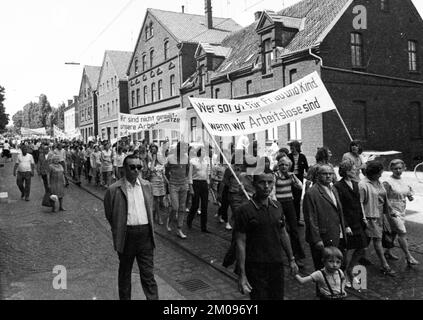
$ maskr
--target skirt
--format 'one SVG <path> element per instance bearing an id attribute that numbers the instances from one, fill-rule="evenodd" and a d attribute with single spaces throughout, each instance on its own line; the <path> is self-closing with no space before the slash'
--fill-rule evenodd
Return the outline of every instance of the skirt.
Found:
<path id="1" fill-rule="evenodd" d="M 159 197 L 157 196 L 162 196 L 166 195 L 165 183 L 162 177 L 156 175 L 152 175 L 150 179 L 150 182 L 152 186 L 153 196 Z"/>
<path id="2" fill-rule="evenodd" d="M 382 239 L 383 227 L 383 217 L 378 217 L 380 218 L 367 218 L 367 223 L 366 234 L 369 238 Z"/>

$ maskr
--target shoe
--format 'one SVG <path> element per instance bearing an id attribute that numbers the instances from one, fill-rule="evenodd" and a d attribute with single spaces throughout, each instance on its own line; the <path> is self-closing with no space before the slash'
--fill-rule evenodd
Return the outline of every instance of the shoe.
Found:
<path id="1" fill-rule="evenodd" d="M 201 232 L 204 233 L 212 233 L 206 229 L 202 229 Z"/>
<path id="2" fill-rule="evenodd" d="M 171 226 L 170 228 L 170 223 L 169 219 L 167 219 L 166 226 L 166 228 L 168 232 L 172 231 Z"/>
<path id="3" fill-rule="evenodd" d="M 348 279 L 346 279 L 345 286 L 348 288 L 352 288 L 352 284 L 350 280 Z"/>
<path id="4" fill-rule="evenodd" d="M 24 194 L 21 194 L 21 198 L 22 200 L 26 197 L 25 196 Z"/>
<path id="5" fill-rule="evenodd" d="M 303 227 L 305 225 L 304 222 L 300 221 L 298 222 L 298 226 Z"/>
<path id="6" fill-rule="evenodd" d="M 30 201 L 28 197 L 27 198 L 26 196 L 25 201 Z"/>
<path id="7" fill-rule="evenodd" d="M 400 257 L 396 256 L 390 252 L 385 252 L 384 255 L 386 259 L 391 260 L 399 260 L 399 258 Z"/>
<path id="8" fill-rule="evenodd" d="M 63 208 L 59 208 L 59 211 L 67 211 L 67 210 Z"/>
<path id="9" fill-rule="evenodd" d="M 219 219 L 220 224 L 221 223 L 225 223 L 225 221 L 221 216 Z"/>
<path id="10" fill-rule="evenodd" d="M 232 228 L 230 224 L 228 223 L 226 223 L 225 229 L 228 230 L 232 230 Z"/>
<path id="11" fill-rule="evenodd" d="M 396 272 L 388 266 L 389 267 L 382 267 L 380 270 L 382 274 L 387 276 L 394 277 L 396 276 Z"/>
<path id="12" fill-rule="evenodd" d="M 188 237 L 181 231 L 183 230 L 178 229 L 177 234 L 178 237 L 182 239 L 186 239 Z"/>
<path id="13" fill-rule="evenodd" d="M 420 264 L 419 261 L 418 262 L 415 258 L 411 257 L 412 258 L 406 258 L 407 263 L 408 267 L 410 267 L 414 265 L 418 265 Z"/>
<path id="14" fill-rule="evenodd" d="M 374 264 L 371 261 L 364 257 L 362 257 L 361 259 L 360 257 L 359 263 L 364 266 L 369 266 Z"/>

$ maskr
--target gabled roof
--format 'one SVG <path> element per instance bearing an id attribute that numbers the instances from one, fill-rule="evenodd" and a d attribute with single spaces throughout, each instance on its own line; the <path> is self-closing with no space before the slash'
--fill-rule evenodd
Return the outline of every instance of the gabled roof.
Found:
<path id="1" fill-rule="evenodd" d="M 285 16 L 276 13 L 272 11 L 265 11 L 261 18 L 260 19 L 258 28 L 264 19 L 269 19 L 274 23 L 281 23 L 284 27 L 289 28 L 300 30 L 304 29 L 305 22 L 306 18 L 300 18 Z"/>
<path id="2" fill-rule="evenodd" d="M 92 89 L 93 90 L 97 90 L 97 85 L 101 70 L 101 67 L 97 66 L 84 66 L 84 69 L 88 79 L 90 85 Z"/>
<path id="3" fill-rule="evenodd" d="M 208 29 L 205 23 L 205 15 L 198 15 L 154 9 L 149 8 L 148 11 L 174 36 L 177 41 L 182 42 L 198 43 L 201 42 L 218 44 L 230 33 L 243 28 L 233 20 L 229 18 L 221 18 L 213 17 L 213 29 Z"/>
<path id="4" fill-rule="evenodd" d="M 196 56 L 197 56 L 203 51 L 208 54 L 213 54 L 214 56 L 223 57 L 228 57 L 232 49 L 230 48 L 223 47 L 218 45 L 212 45 L 208 43 L 200 43 L 197 48 L 195 55 Z"/>
<path id="5" fill-rule="evenodd" d="M 113 51 L 107 50 L 109 51 L 106 51 L 105 55 L 109 56 L 110 59 L 120 81 L 121 80 L 126 80 L 126 71 L 130 62 L 132 56 L 132 52 L 124 51 Z"/>
<path id="6" fill-rule="evenodd" d="M 281 49 L 281 54 L 283 55 L 313 47 L 323 40 L 324 37 L 352 2 L 354 0 L 304 0 L 271 16 L 275 17 L 280 15 L 285 23 L 297 22 L 301 20 L 305 27 L 297 33 L 287 47 Z M 220 66 L 212 76 L 215 77 L 246 67 L 251 66 L 259 55 L 259 44 L 260 39 L 256 32 L 258 21 L 239 31 L 232 34 L 223 40 L 221 45 L 225 47 L 229 47 L 234 49 L 229 56 Z M 288 17 L 297 18 L 289 21 Z M 251 54 L 256 54 L 250 58 Z"/>

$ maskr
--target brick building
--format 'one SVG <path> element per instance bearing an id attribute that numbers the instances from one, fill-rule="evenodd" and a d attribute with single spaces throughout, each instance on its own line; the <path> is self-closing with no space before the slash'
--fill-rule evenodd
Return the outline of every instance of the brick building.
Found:
<path id="1" fill-rule="evenodd" d="M 402 152 L 404 160 L 411 166 L 423 153 L 423 77 L 422 73 L 423 49 L 423 20 L 410 0 L 304 0 L 279 12 L 264 11 L 256 13 L 254 23 L 224 39 L 219 47 L 209 48 L 207 44 L 200 44 L 196 54 L 198 69 L 185 83 L 180 91 L 183 96 L 183 106 L 190 109 L 191 123 L 198 127 L 195 113 L 189 105 L 188 96 L 237 99 L 259 96 L 281 88 L 315 71 L 319 73 L 353 137 L 364 142 L 365 149 L 382 151 L 393 150 Z M 276 138 L 280 147 L 285 147 L 288 141 L 298 139 L 303 142 L 303 150 L 312 164 L 317 147 L 328 146 L 334 154 L 333 162 L 337 163 L 348 148 L 349 138 L 334 110 L 321 115 L 310 118 L 257 135 L 257 139 L 269 143 Z M 352 23 L 362 13 L 361 28 Z"/>
<path id="2" fill-rule="evenodd" d="M 126 72 L 132 53 L 133 52 L 119 51 L 106 51 L 104 57 L 97 85 L 98 95 L 98 132 L 101 139 L 105 139 L 110 141 L 118 137 L 118 117 L 119 113 L 129 113 L 128 96 L 128 84 Z"/>
<path id="3" fill-rule="evenodd" d="M 212 17 L 211 0 L 205 0 L 206 12 L 205 16 L 159 10 L 155 9 L 148 9 L 127 72 L 129 82 L 128 91 L 130 110 L 130 114 L 143 114 L 181 108 L 180 86 L 198 68 L 194 55 L 199 42 L 218 44 L 232 32 L 242 28 L 231 19 L 216 18 Z M 133 140 L 145 139 L 159 144 L 167 139 L 175 141 L 178 137 L 178 133 L 170 130 L 151 130 L 132 135 Z"/>
<path id="4" fill-rule="evenodd" d="M 98 134 L 97 109 L 97 86 L 100 73 L 102 67 L 92 66 L 84 66 L 79 95 L 79 125 L 83 141 L 87 143 L 89 138 L 96 137 Z"/>

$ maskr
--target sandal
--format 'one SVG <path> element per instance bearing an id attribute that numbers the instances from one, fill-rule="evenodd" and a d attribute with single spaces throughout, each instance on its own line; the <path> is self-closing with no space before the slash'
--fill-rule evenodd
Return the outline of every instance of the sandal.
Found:
<path id="1" fill-rule="evenodd" d="M 382 267 L 380 270 L 382 274 L 387 276 L 394 277 L 396 276 L 396 272 L 391 268 L 389 266 L 387 267 Z"/>

